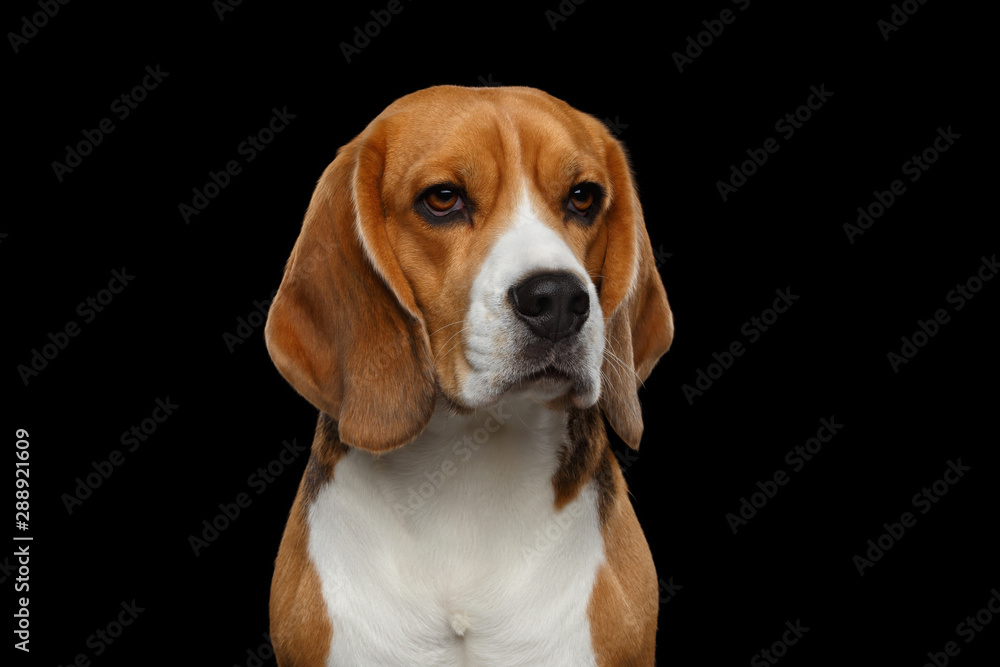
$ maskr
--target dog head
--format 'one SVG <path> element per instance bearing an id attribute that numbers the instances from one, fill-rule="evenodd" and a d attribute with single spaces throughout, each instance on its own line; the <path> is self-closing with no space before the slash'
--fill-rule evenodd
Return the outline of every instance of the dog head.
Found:
<path id="1" fill-rule="evenodd" d="M 589 407 L 599 402 L 612 427 L 631 447 L 638 447 L 643 425 L 636 390 L 672 342 L 673 318 L 657 271 L 626 154 L 601 122 L 540 91 L 529 88 L 469 88 L 442 85 L 399 98 L 341 151 L 319 180 L 269 314 L 265 335 L 268 351 L 282 375 L 311 403 L 337 420 L 343 442 L 380 453 L 410 442 L 427 424 L 439 399 L 458 410 L 486 408 L 510 394 L 524 393 L 555 406 Z"/>

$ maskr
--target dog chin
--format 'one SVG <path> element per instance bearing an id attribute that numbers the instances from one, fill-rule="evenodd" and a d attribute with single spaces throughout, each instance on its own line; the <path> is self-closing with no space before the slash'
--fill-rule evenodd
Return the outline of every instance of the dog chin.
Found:
<path id="1" fill-rule="evenodd" d="M 572 376 L 562 371 L 549 367 L 502 383 L 492 382 L 482 382 L 465 389 L 460 400 L 450 397 L 452 403 L 457 403 L 463 407 L 473 410 L 489 408 L 509 397 L 521 397 L 553 405 L 567 404 L 580 409 L 585 409 L 594 405 L 600 397 L 600 384 L 586 378 Z"/>
<path id="2" fill-rule="evenodd" d="M 600 388 L 599 383 L 591 382 L 577 384 L 570 396 L 573 406 L 579 409 L 586 409 L 591 407 L 596 404 L 600 396 Z"/>

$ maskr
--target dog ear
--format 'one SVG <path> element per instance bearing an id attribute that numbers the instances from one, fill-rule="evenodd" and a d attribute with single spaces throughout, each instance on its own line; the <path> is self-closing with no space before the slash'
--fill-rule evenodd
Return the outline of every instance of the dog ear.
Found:
<path id="1" fill-rule="evenodd" d="M 282 375 L 304 398 L 337 421 L 341 440 L 347 444 L 379 453 L 408 443 L 424 429 L 435 407 L 436 387 L 426 323 L 386 235 L 381 188 L 386 146 L 385 131 L 376 120 L 358 137 L 342 149 L 320 178 L 285 270 L 284 276 L 270 309 L 264 335 L 270 356 Z"/>
<path id="2" fill-rule="evenodd" d="M 605 319 L 606 340 L 601 403 L 604 413 L 617 434 L 633 449 L 638 449 L 643 430 L 643 424 L 637 389 L 648 376 L 659 359 L 670 346 L 674 332 L 673 317 L 662 282 L 657 270 L 640 203 L 625 151 L 619 143 L 605 130 L 606 155 L 612 182 L 607 220 L 607 249 L 603 268 L 600 300 Z"/>

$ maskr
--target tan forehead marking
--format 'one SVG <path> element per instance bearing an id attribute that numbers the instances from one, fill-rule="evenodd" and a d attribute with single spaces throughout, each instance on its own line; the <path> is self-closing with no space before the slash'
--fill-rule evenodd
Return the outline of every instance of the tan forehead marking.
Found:
<path id="1" fill-rule="evenodd" d="M 566 224 L 553 205 L 566 197 L 573 183 L 592 180 L 611 190 L 600 155 L 600 144 L 593 135 L 585 116 L 567 105 L 537 91 L 520 89 L 478 89 L 444 88 L 420 92 L 397 101 L 385 113 L 392 139 L 387 147 L 385 185 L 398 208 L 408 209 L 419 192 L 437 183 L 452 182 L 466 187 L 475 203 L 475 228 L 464 232 L 472 238 L 426 238 L 427 242 L 440 247 L 429 252 L 442 260 L 441 251 L 450 250 L 445 272 L 449 280 L 467 281 L 484 260 L 488 250 L 529 204 L 534 217 L 557 233 L 583 263 L 588 251 L 587 233 Z"/>

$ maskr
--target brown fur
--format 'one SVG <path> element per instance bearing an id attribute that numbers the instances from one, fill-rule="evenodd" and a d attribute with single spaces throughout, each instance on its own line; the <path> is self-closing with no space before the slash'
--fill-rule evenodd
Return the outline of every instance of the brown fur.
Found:
<path id="1" fill-rule="evenodd" d="M 620 469 L 608 445 L 602 413 L 625 442 L 637 449 L 644 428 L 636 390 L 672 342 L 673 318 L 657 271 L 625 151 L 599 121 L 542 92 L 528 88 L 466 88 L 443 86 L 417 92 L 394 102 L 338 154 L 318 182 L 267 321 L 264 338 L 275 365 L 294 388 L 321 411 L 313 451 L 282 540 L 272 586 L 272 631 L 281 667 L 322 664 L 334 629 L 329 624 L 316 573 L 308 559 L 308 508 L 348 445 L 379 453 L 407 444 L 424 429 L 436 406 L 463 413 L 459 388 L 470 368 L 464 354 L 462 328 L 472 283 L 495 240 L 505 231 L 523 194 L 530 196 L 539 219 L 567 243 L 597 286 L 607 334 L 601 399 L 595 408 L 570 411 L 570 440 L 553 480 L 557 507 L 564 507 L 590 479 L 596 478 L 608 564 L 599 573 L 590 608 L 594 646 L 603 665 L 650 665 L 655 639 L 657 586 L 650 553 L 632 510 Z M 473 194 L 471 222 L 431 225 L 415 211 L 415 200 L 428 186 L 454 182 Z M 598 183 L 607 195 L 591 225 L 566 222 L 564 204 L 569 188 L 583 181 Z"/>
<path id="2" fill-rule="evenodd" d="M 408 442 L 424 428 L 433 411 L 436 393 L 426 329 L 406 282 L 399 284 L 399 270 L 388 247 L 378 199 L 380 169 L 368 144 L 357 140 L 342 149 L 319 181 L 281 284 L 269 312 L 265 333 L 268 349 L 278 369 L 303 396 L 337 421 L 341 437 L 350 445 L 382 452 Z M 357 201 L 361 224 L 369 227 L 379 259 L 375 266 L 357 242 L 353 201 Z M 362 187 L 350 187 L 356 177 Z"/>
<path id="3" fill-rule="evenodd" d="M 276 560 L 270 598 L 271 639 L 279 664 L 283 667 L 321 667 L 325 665 L 333 632 L 322 595 L 320 579 L 308 555 L 308 509 L 323 483 L 332 481 L 336 463 L 346 450 L 337 433 L 336 425 L 328 415 L 321 413 L 318 420 L 310 457 L 288 520 Z"/>
<path id="4" fill-rule="evenodd" d="M 568 416 L 568 442 L 560 452 L 560 464 L 552 480 L 555 492 L 555 507 L 560 510 L 569 502 L 574 499 L 579 491 L 591 478 L 598 479 L 601 516 L 603 522 L 607 501 L 605 495 L 611 478 L 606 474 L 602 475 L 606 466 L 605 454 L 609 449 L 608 441 L 600 409 L 596 406 L 585 410 L 570 408 Z"/>
<path id="5" fill-rule="evenodd" d="M 605 448 L 603 476 L 610 477 L 605 482 L 615 489 L 606 496 L 612 499 L 603 515 L 602 529 L 606 562 L 599 570 L 588 608 L 593 646 L 599 667 L 651 667 L 655 662 L 655 646 L 659 600 L 658 578 L 648 545 L 628 498 L 625 482 L 611 448 Z"/>
<path id="6" fill-rule="evenodd" d="M 528 88 L 470 89 L 444 85 L 414 93 L 393 103 L 339 154 L 319 181 L 264 331 L 269 350 L 280 371 L 303 396 L 337 420 L 345 443 L 380 452 L 405 444 L 421 431 L 433 410 L 438 389 L 454 403 L 469 366 L 462 353 L 462 326 L 472 282 L 494 240 L 505 230 L 523 189 L 517 174 L 526 172 L 540 218 L 569 245 L 598 286 L 609 337 L 602 406 L 616 433 L 637 448 L 643 426 L 635 389 L 670 344 L 672 329 L 670 310 L 656 270 L 625 151 L 599 121 L 540 91 Z M 475 194 L 473 224 L 430 225 L 414 211 L 414 198 L 428 185 L 456 181 Z M 602 212 L 591 225 L 567 224 L 562 206 L 569 187 L 584 180 L 599 183 L 607 193 Z"/>
<path id="7" fill-rule="evenodd" d="M 602 285 L 601 302 L 606 320 L 606 346 L 601 404 L 608 419 L 618 435 L 633 449 L 638 449 L 643 429 L 643 425 L 637 390 L 660 358 L 670 347 L 674 331 L 672 314 L 655 263 L 641 208 L 624 151 L 619 144 L 608 135 L 605 139 L 611 147 L 608 153 L 609 168 L 619 194 L 609 210 L 607 232 L 609 236 L 607 255 L 604 262 L 605 281 Z"/>

